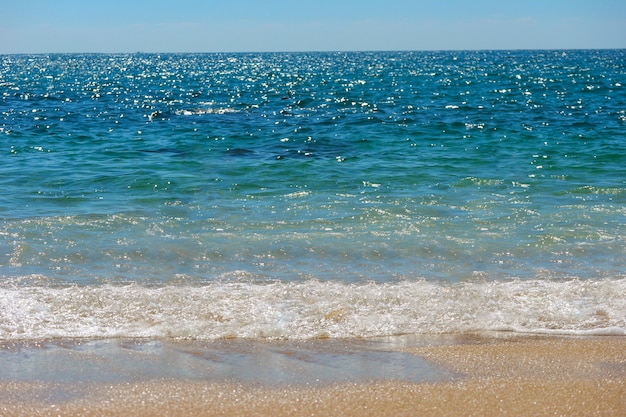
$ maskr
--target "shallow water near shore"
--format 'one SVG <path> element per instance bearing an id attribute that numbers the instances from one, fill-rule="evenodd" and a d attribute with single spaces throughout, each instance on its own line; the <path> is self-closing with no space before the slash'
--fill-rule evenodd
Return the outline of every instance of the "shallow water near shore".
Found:
<path id="1" fill-rule="evenodd" d="M 369 340 L 328 340 L 284 341 L 226 340 L 206 342 L 128 339 L 42 341 L 35 343 L 10 343 L 0 346 L 0 381 L 35 381 L 76 384 L 84 382 L 109 382 L 118 383 L 157 379 L 198 380 L 216 382 L 231 382 L 275 385 L 314 385 L 345 382 L 368 382 L 378 380 L 394 380 L 419 383 L 446 380 L 455 375 L 414 355 L 400 351 L 399 347 L 422 345 L 439 338 L 422 338 L 419 343 L 401 337 Z"/>
<path id="2" fill-rule="evenodd" d="M 626 339 L 622 337 L 552 337 L 493 334 L 459 334 L 432 338 L 404 337 L 362 341 L 342 341 L 334 340 L 275 343 L 233 340 L 216 343 L 159 342 L 144 340 L 51 341 L 34 346 L 16 345 L 4 346 L 0 361 L 4 365 L 20 357 L 30 357 L 24 363 L 25 375 L 10 371 L 0 378 L 0 412 L 7 416 L 34 416 L 55 415 L 78 416 L 162 415 L 241 416 L 290 416 L 319 415 L 376 416 L 383 415 L 410 416 L 420 413 L 431 416 L 536 415 L 576 415 L 617 416 L 626 412 Z"/>

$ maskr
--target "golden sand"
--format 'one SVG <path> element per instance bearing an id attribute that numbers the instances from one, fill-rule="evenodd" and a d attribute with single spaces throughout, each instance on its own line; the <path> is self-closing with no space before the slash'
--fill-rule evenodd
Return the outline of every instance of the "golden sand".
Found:
<path id="1" fill-rule="evenodd" d="M 495 339 L 474 337 L 457 339 L 456 343 L 407 349 L 411 352 L 459 374 L 453 381 L 421 384 L 387 381 L 309 386 L 272 386 L 235 383 L 218 383 L 207 381 L 159 380 L 78 386 L 73 391 L 57 384 L 7 382 L 0 385 L 4 400 L 0 407 L 0 416 L 41 416 L 45 415 L 82 416 L 362 416 L 626 416 L 626 337 L 582 338 Z M 57 389 L 64 395 L 54 394 Z"/>

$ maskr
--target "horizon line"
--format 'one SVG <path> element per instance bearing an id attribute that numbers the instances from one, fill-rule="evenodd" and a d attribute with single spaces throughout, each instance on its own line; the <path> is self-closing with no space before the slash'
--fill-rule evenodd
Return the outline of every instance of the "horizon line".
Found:
<path id="1" fill-rule="evenodd" d="M 136 51 L 132 52 L 126 51 L 83 51 L 29 52 L 0 52 L 0 55 L 75 55 L 83 54 L 88 55 L 138 55 L 143 54 L 148 55 L 163 54 L 167 55 L 182 54 L 267 54 L 311 53 L 377 53 L 388 52 L 392 53 L 407 52 L 495 52 L 518 51 L 591 51 L 614 50 L 624 50 L 626 47 L 613 48 L 611 47 L 600 47 L 596 48 L 499 48 L 453 49 L 383 49 L 343 50 L 339 49 L 335 50 L 283 50 L 217 51 Z"/>

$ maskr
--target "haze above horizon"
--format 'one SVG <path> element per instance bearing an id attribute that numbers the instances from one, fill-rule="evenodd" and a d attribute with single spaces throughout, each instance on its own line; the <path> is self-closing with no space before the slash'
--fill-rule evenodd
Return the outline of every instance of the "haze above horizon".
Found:
<path id="1" fill-rule="evenodd" d="M 0 30 L 0 54 L 76 52 L 247 52 L 320 51 L 427 50 L 540 49 L 619 49 L 626 47 L 626 2 L 619 0 L 531 0 L 523 2 L 479 0 L 471 2 L 452 0 L 433 2 L 410 0 L 365 1 L 349 0 L 319 0 L 315 2 L 296 0 L 267 0 L 261 3 L 241 0 L 207 1 L 193 0 L 173 3 L 162 0 L 152 0 L 147 7 L 145 2 L 113 0 L 105 2 L 25 0 L 21 1 L 0 0 L 4 18 Z"/>

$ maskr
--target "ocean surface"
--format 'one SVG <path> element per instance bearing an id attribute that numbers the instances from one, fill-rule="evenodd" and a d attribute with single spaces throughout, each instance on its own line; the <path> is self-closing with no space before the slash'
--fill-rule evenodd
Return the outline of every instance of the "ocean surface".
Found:
<path id="1" fill-rule="evenodd" d="M 0 56 L 0 341 L 30 341 L 54 338 L 259 339 L 326 339 L 494 331 L 526 333 L 626 335 L 626 50 L 205 54 L 73 54 Z"/>

